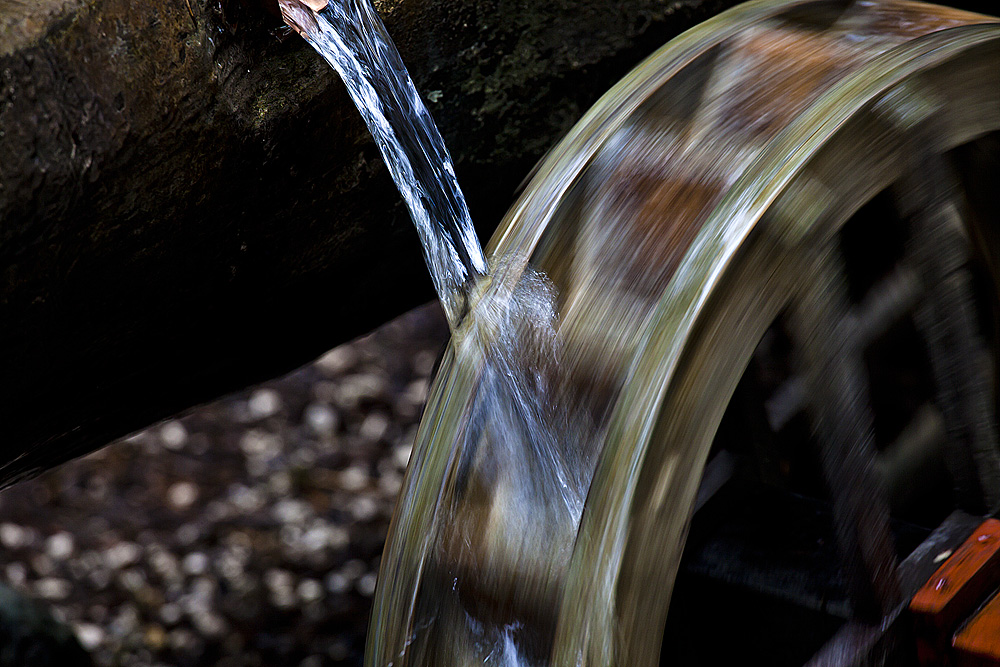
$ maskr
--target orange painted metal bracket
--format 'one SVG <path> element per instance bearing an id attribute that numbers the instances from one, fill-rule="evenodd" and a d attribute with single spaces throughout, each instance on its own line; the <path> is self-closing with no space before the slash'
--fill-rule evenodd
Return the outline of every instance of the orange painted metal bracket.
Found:
<path id="1" fill-rule="evenodd" d="M 955 655 L 955 663 L 957 667 L 993 667 L 1000 666 L 1000 595 L 994 594 L 991 600 L 975 614 L 975 615 L 955 637 L 953 644 Z"/>
<path id="2" fill-rule="evenodd" d="M 1000 520 L 988 519 L 948 558 L 911 600 L 909 608 L 913 616 L 918 644 L 918 654 L 922 665 L 967 665 L 979 667 L 985 665 L 1000 665 L 1000 660 L 994 652 L 993 662 L 984 651 L 1000 649 L 1000 602 L 995 598 L 972 620 L 962 625 L 1000 585 Z M 983 613 L 995 608 L 991 615 Z M 955 647 L 952 651 L 953 636 Z"/>

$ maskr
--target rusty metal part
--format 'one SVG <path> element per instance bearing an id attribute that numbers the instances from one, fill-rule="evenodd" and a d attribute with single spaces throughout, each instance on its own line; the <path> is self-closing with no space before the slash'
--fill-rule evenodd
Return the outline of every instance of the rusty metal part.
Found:
<path id="1" fill-rule="evenodd" d="M 490 244 L 489 253 L 513 268 L 493 279 L 515 282 L 527 260 L 551 277 L 560 294 L 561 381 L 588 417 L 600 451 L 580 524 L 552 531 L 546 543 L 509 542 L 503 479 L 458 462 L 482 443 L 467 441 L 469 415 L 475 412 L 479 366 L 456 348 L 449 350 L 435 381 L 382 562 L 367 658 L 368 665 L 473 664 L 515 654 L 526 663 L 554 665 L 657 665 L 664 622 L 701 476 L 718 424 L 760 338 L 782 312 L 810 304 L 810 288 L 828 296 L 815 267 L 836 264 L 837 232 L 868 200 L 914 173 L 914 132 L 901 108 L 916 105 L 937 130 L 920 148 L 935 157 L 1000 130 L 1000 28 L 995 19 L 903 0 L 864 2 L 785 0 L 746 3 L 675 39 L 612 89 L 546 159 Z M 828 411 L 817 420 L 828 482 L 836 488 L 842 552 L 858 564 L 854 603 L 860 622 L 897 613 L 897 569 L 887 553 L 878 461 L 871 447 L 858 447 L 870 436 L 858 373 L 836 365 L 839 358 L 857 364 L 860 342 L 922 298 L 926 285 L 896 289 L 887 305 L 873 297 L 867 315 L 857 315 L 843 303 L 815 303 L 800 329 L 801 339 L 821 342 L 803 361 L 804 404 Z M 816 403 L 828 371 L 854 380 L 833 389 L 834 408 Z M 847 414 L 855 425 L 838 435 L 829 422 Z M 926 280 L 921 267 L 900 267 L 900 274 Z M 996 266 L 998 249 L 986 243 L 987 266 Z"/>

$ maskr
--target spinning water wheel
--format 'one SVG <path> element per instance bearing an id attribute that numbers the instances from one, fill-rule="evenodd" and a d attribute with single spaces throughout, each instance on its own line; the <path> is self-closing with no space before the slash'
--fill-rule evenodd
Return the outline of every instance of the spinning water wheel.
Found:
<path id="1" fill-rule="evenodd" d="M 672 664 L 660 644 L 692 516 L 733 473 L 734 452 L 763 486 L 796 488 L 795 467 L 773 443 L 793 419 L 805 420 L 820 487 L 829 506 L 845 599 L 845 623 L 817 652 L 817 664 L 862 664 L 874 654 L 909 657 L 903 609 L 937 564 L 920 561 L 948 536 L 965 539 L 956 522 L 980 519 L 1000 504 L 1000 457 L 997 446 L 996 352 L 1000 233 L 995 182 L 1000 151 L 1000 25 L 992 18 L 908 1 L 768 0 L 739 6 L 680 36 L 642 64 L 607 94 L 543 163 L 489 245 L 491 257 L 525 258 L 551 278 L 558 291 L 561 374 L 594 440 L 563 445 L 594 448 L 581 521 L 549 526 L 538 508 L 546 539 L 521 534 L 530 523 L 509 518 L 509 481 L 467 451 L 484 446 L 470 425 L 482 375 L 458 345 L 449 347 L 431 393 L 382 563 L 368 650 L 369 665 L 463 664 L 640 665 Z M 910 349 L 923 383 L 902 401 L 875 400 L 879 345 L 888 356 Z M 939 507 L 918 510 L 941 525 L 910 553 L 899 545 L 895 516 L 909 512 L 932 495 Z M 945 481 L 939 494 L 914 489 L 929 464 Z M 515 259 L 494 281 L 516 283 L 524 266 Z"/>

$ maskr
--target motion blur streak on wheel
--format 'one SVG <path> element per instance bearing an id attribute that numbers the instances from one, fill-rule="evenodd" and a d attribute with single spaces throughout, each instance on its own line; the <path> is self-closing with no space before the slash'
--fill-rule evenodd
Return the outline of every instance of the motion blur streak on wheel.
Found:
<path id="1" fill-rule="evenodd" d="M 972 312 L 984 302 L 995 310 L 1000 261 L 995 195 L 983 187 L 981 169 L 994 169 L 1000 117 L 1000 26 L 991 18 L 903 0 L 859 2 L 785 0 L 746 3 L 676 38 L 611 89 L 543 163 L 491 242 L 489 253 L 513 266 L 497 280 L 517 281 L 526 260 L 549 276 L 560 292 L 560 380 L 588 420 L 598 455 L 580 526 L 556 526 L 546 544 L 518 541 L 504 500 L 508 482 L 495 469 L 477 468 L 479 441 L 469 442 L 476 398 L 477 364 L 450 348 L 435 381 L 384 554 L 368 646 L 369 666 L 459 664 L 658 665 L 664 623 L 706 459 L 733 392 L 764 333 L 780 318 L 795 342 L 806 407 L 814 427 L 854 618 L 875 625 L 898 609 L 907 591 L 898 582 L 885 475 L 878 464 L 861 347 L 900 299 L 922 303 L 915 318 L 927 343 L 949 440 L 944 454 L 960 506 L 982 513 L 1000 500 L 995 398 L 981 362 L 988 348 Z M 889 197 L 908 229 L 900 283 L 859 318 L 852 307 L 839 240 L 841 227 L 876 196 Z M 994 273 L 985 293 L 960 276 L 970 260 Z"/>

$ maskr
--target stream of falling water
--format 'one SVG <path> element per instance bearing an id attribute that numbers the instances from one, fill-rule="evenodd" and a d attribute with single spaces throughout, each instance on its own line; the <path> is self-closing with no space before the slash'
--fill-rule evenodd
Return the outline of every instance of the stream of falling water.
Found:
<path id="1" fill-rule="evenodd" d="M 328 4 L 323 0 L 304 3 L 297 0 L 281 0 L 280 5 L 285 21 L 298 31 L 328 62 L 341 76 L 353 101 L 361 113 L 406 204 L 421 239 L 426 263 L 452 329 L 456 328 L 463 314 L 464 297 L 469 284 L 487 272 L 486 261 L 455 174 L 452 160 L 396 49 L 369 0 L 336 0 Z"/>
<path id="2" fill-rule="evenodd" d="M 477 393 L 468 409 L 463 441 L 456 443 L 455 489 L 438 533 L 430 538 L 435 547 L 435 570 L 413 594 L 418 626 L 425 637 L 413 637 L 405 664 L 451 664 L 533 665 L 544 661 L 547 611 L 533 621 L 538 599 L 557 599 L 559 575 L 568 561 L 593 468 L 592 429 L 582 410 L 573 409 L 559 374 L 559 344 L 554 289 L 544 275 L 511 258 L 493 258 L 489 270 L 443 141 L 370 0 L 279 0 L 286 22 L 295 29 L 338 71 L 371 132 L 406 203 L 421 239 L 427 265 L 451 326 L 458 363 L 474 364 L 479 374 Z M 516 599 L 525 579 L 536 580 L 535 599 Z M 425 653 L 420 646 L 436 646 L 437 653 Z"/>

